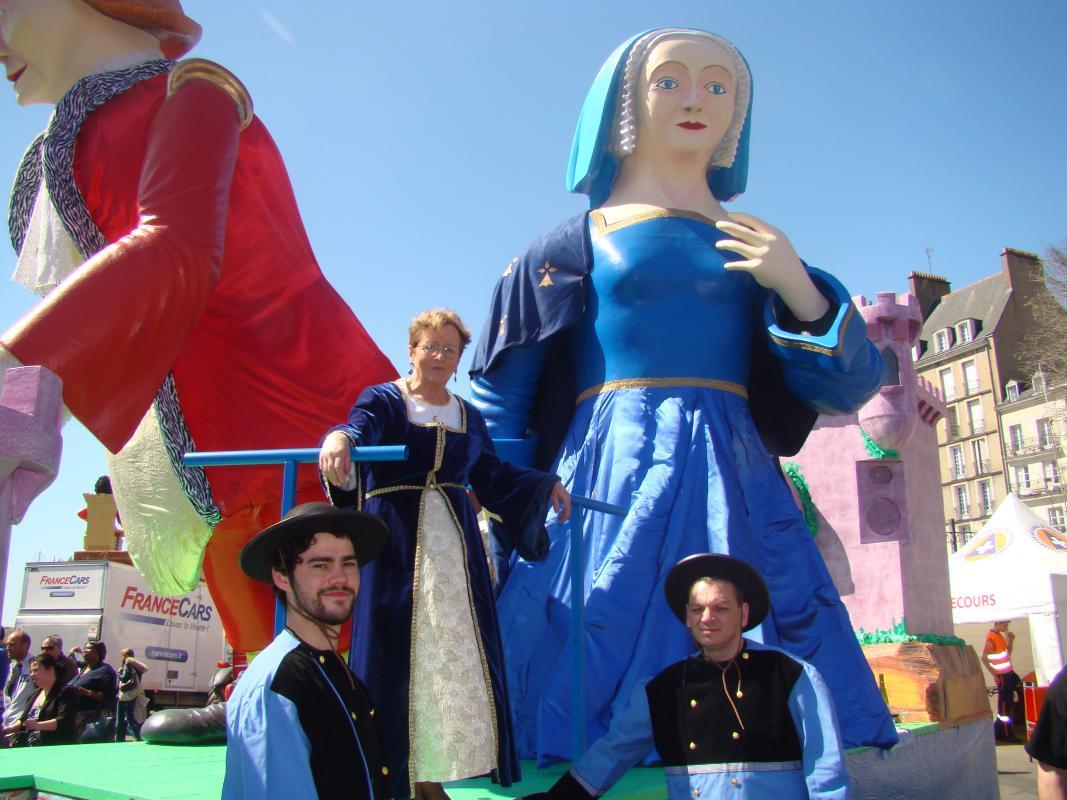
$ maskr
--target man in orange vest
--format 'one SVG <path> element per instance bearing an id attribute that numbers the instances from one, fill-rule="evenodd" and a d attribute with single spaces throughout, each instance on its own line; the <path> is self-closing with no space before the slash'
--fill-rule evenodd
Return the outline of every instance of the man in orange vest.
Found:
<path id="1" fill-rule="evenodd" d="M 1012 713 L 1015 701 L 1015 694 L 1021 685 L 1021 679 L 1013 668 L 1011 657 L 1015 634 L 1009 630 L 1010 621 L 1005 620 L 994 622 L 992 629 L 987 632 L 981 661 L 993 676 L 997 689 L 997 727 L 999 738 L 1014 740 L 1012 729 Z"/>

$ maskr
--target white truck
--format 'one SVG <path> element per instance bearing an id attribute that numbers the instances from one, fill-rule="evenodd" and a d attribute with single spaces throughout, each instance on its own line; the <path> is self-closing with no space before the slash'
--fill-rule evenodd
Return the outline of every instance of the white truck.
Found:
<path id="1" fill-rule="evenodd" d="M 22 599 L 15 624 L 30 634 L 34 653 L 43 637 L 54 633 L 62 637 L 66 651 L 91 639 L 103 641 L 107 647 L 107 662 L 117 669 L 120 663 L 120 649 L 132 647 L 136 656 L 149 667 L 141 682 L 160 704 L 199 705 L 208 694 L 218 662 L 227 658 L 222 622 L 205 585 L 178 597 L 166 597 L 151 593 L 139 571 L 129 565 L 110 561 L 34 562 L 26 565 Z"/>

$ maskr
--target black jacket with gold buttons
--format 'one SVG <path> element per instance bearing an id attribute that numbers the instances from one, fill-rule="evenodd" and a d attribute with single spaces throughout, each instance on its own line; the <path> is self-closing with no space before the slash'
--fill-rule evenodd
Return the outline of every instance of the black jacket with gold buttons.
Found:
<path id="1" fill-rule="evenodd" d="M 804 669 L 798 662 L 775 650 L 744 650 L 724 668 L 697 655 L 670 666 L 650 681 L 646 687 L 655 744 L 665 766 L 682 766 L 693 764 L 799 761 L 802 757 L 802 747 L 789 706 L 790 694 Z"/>

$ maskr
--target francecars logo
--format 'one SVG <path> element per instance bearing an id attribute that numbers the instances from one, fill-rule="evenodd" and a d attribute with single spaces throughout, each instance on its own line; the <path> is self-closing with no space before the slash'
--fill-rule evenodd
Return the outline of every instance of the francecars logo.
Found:
<path id="1" fill-rule="evenodd" d="M 74 574 L 61 576 L 51 575 L 42 575 L 40 581 L 39 585 L 44 586 L 76 586 L 88 584 L 91 580 L 91 576 Z"/>

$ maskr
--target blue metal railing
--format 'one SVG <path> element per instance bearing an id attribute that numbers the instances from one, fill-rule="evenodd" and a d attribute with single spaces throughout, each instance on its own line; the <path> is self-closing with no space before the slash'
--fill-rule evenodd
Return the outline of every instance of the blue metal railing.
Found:
<path id="1" fill-rule="evenodd" d="M 585 708 L 585 658 L 583 633 L 585 625 L 584 593 L 583 512 L 592 511 L 625 517 L 627 508 L 571 494 L 572 512 L 569 522 L 570 552 L 571 623 L 569 638 L 571 657 L 571 742 L 572 760 L 577 760 L 586 749 Z M 279 465 L 283 466 L 281 510 L 283 516 L 295 505 L 298 463 L 317 463 L 319 450 L 310 448 L 250 451 L 224 451 L 187 453 L 184 457 L 185 466 L 214 467 L 244 465 Z M 352 461 L 369 462 L 402 461 L 408 458 L 408 447 L 401 445 L 354 447 L 350 450 Z M 522 461 L 530 449 L 527 440 L 501 439 L 493 442 L 499 456 L 505 460 Z M 275 611 L 275 635 L 285 627 L 285 606 L 276 600 Z"/>

